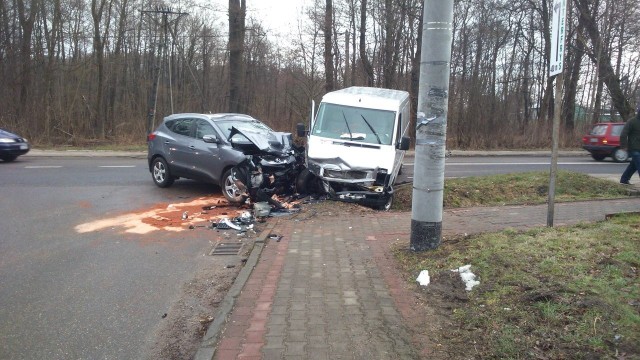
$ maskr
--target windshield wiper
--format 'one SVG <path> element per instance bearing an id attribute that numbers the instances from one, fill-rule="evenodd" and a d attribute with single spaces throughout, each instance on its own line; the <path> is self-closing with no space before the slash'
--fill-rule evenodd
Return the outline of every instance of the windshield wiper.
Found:
<path id="1" fill-rule="evenodd" d="M 381 144 L 381 142 L 380 138 L 377 133 L 371 125 L 361 113 L 360 115 L 366 124 L 372 132 L 376 137 L 379 144 Z"/>
<path id="2" fill-rule="evenodd" d="M 349 133 L 349 139 L 352 140 L 353 140 L 353 135 L 351 131 L 345 114 L 344 115 L 344 111 L 342 111 L 343 118 L 345 122 L 347 129 Z"/>

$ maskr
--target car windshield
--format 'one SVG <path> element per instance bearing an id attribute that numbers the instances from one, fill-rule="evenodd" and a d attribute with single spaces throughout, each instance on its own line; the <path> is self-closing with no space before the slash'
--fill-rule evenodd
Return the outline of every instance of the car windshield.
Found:
<path id="1" fill-rule="evenodd" d="M 354 141 L 373 144 L 390 145 L 392 140 L 396 113 L 392 111 L 354 107 L 325 103 L 321 103 L 317 115 L 312 131 L 313 135 L 334 139 L 338 139 Z"/>
<path id="2" fill-rule="evenodd" d="M 600 136 L 605 135 L 608 125 L 596 125 L 592 130 L 590 134 L 591 135 L 598 135 Z"/>
<path id="3" fill-rule="evenodd" d="M 263 133 L 272 131 L 269 127 L 259 121 L 255 120 L 235 120 L 223 120 L 215 122 L 224 134 L 225 139 L 228 139 L 232 128 L 234 127 L 242 131 L 258 132 Z"/>

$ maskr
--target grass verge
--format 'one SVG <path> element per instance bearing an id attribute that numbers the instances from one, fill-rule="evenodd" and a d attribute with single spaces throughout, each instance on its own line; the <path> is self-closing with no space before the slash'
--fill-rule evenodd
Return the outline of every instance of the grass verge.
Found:
<path id="1" fill-rule="evenodd" d="M 468 358 L 585 358 L 612 359 L 617 358 L 640 359 L 640 287 L 638 283 L 640 267 L 640 214 L 620 215 L 603 222 L 559 228 L 542 228 L 524 232 L 506 231 L 464 238 L 446 239 L 436 251 L 413 253 L 399 247 L 393 252 L 412 283 L 421 270 L 428 269 L 433 280 L 429 286 L 417 290 L 424 302 L 448 314 L 453 326 L 444 326 L 433 338 L 447 344 L 449 358 L 455 359 Z M 456 274 L 449 270 L 471 263 L 471 269 L 479 278 L 480 284 L 468 293 L 461 281 L 450 281 Z"/>
<path id="2" fill-rule="evenodd" d="M 548 195 L 549 172 L 526 172 L 518 173 L 451 179 L 446 179 L 443 198 L 444 208 L 450 208 L 484 206 L 494 206 L 518 204 L 539 204 L 546 203 Z M 556 182 L 556 193 L 555 200 L 559 202 L 625 197 L 629 196 L 629 188 L 608 180 L 595 178 L 581 173 L 565 171 L 558 171 Z M 404 211 L 411 210 L 412 184 L 406 184 L 396 188 L 393 210 Z"/>

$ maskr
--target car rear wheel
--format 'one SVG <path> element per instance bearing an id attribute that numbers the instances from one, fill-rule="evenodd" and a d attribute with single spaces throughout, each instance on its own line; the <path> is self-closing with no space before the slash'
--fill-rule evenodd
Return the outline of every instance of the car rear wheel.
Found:
<path id="1" fill-rule="evenodd" d="M 240 189 L 237 184 L 232 174 L 231 169 L 228 169 L 223 175 L 222 180 L 222 192 L 226 199 L 231 203 L 237 204 L 242 203 L 247 199 L 245 192 Z"/>
<path id="2" fill-rule="evenodd" d="M 613 152 L 612 157 L 615 162 L 624 162 L 628 160 L 628 154 L 625 150 L 618 148 Z"/>
<path id="3" fill-rule="evenodd" d="M 591 154 L 592 158 L 597 161 L 603 161 L 606 157 L 605 155 L 599 154 Z"/>
<path id="4" fill-rule="evenodd" d="M 158 157 L 153 160 L 152 165 L 152 177 L 155 184 L 159 187 L 164 188 L 168 187 L 172 185 L 174 181 L 174 179 L 171 174 L 168 166 L 165 160 L 161 157 Z"/>

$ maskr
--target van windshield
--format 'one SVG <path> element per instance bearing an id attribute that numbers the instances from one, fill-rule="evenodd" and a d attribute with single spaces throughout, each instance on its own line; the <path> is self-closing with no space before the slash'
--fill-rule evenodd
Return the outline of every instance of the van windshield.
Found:
<path id="1" fill-rule="evenodd" d="M 321 103 L 319 107 L 316 119 L 312 131 L 313 135 L 327 138 L 383 145 L 390 145 L 392 142 L 396 114 L 392 111 L 375 109 L 361 108 L 325 103 Z"/>

